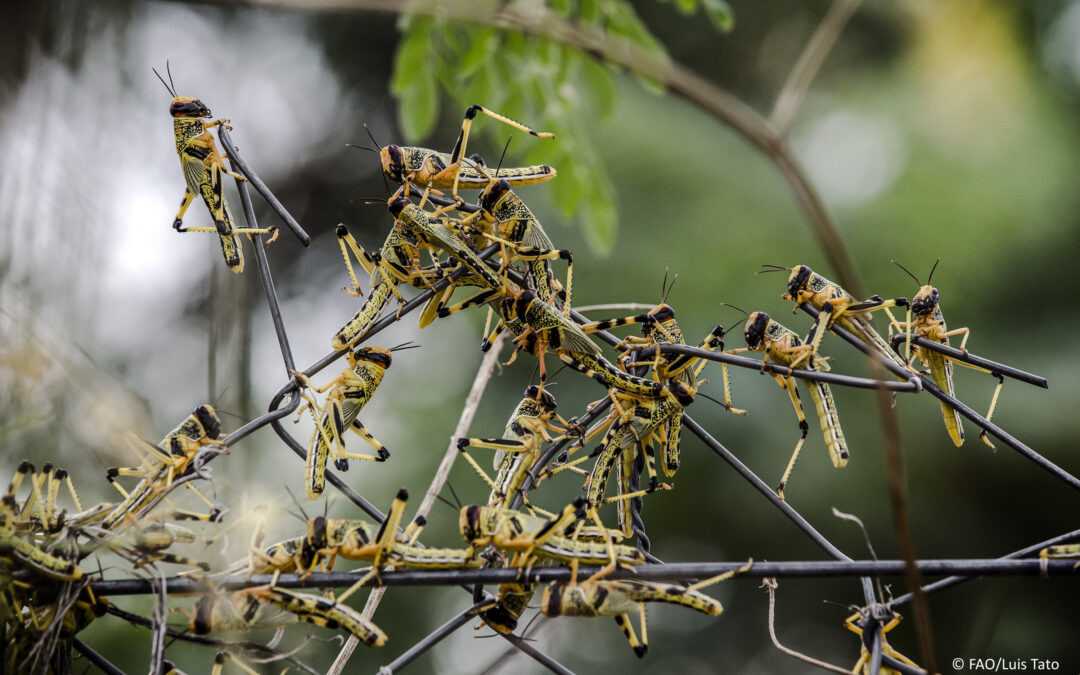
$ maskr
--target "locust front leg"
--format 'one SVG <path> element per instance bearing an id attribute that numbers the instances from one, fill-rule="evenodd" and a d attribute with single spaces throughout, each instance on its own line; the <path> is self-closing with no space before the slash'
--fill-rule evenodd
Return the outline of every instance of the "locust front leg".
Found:
<path id="1" fill-rule="evenodd" d="M 945 338 L 954 337 L 959 335 L 963 335 L 963 337 L 958 348 L 963 352 L 967 353 L 966 344 L 971 334 L 971 328 L 963 327 L 947 331 L 944 335 Z"/>

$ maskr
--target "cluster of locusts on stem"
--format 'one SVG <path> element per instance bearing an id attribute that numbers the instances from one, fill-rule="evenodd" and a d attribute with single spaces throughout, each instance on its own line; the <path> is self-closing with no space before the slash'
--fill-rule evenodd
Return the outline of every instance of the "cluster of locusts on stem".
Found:
<path id="1" fill-rule="evenodd" d="M 796 379 L 805 381 L 831 464 L 841 470 L 851 458 L 830 384 L 905 392 L 927 391 L 940 399 L 946 431 L 956 446 L 964 443 L 963 416 L 980 426 L 985 444 L 995 437 L 1075 486 L 1077 480 L 990 422 L 1006 376 L 1045 387 L 1045 380 L 968 353 L 969 328 L 947 329 L 931 273 L 916 291 L 912 298 L 857 298 L 805 265 L 764 267 L 788 275 L 783 297 L 813 316 L 805 337 L 761 311 L 742 312 L 744 347 L 727 348 L 728 330 L 718 324 L 695 345 L 688 344 L 669 300 L 666 278 L 660 304 L 628 317 L 591 321 L 572 308 L 573 255 L 555 246 L 516 188 L 553 180 L 557 170 L 547 165 L 493 168 L 467 148 L 473 124 L 481 115 L 542 140 L 554 138 L 478 105 L 469 107 L 450 153 L 371 141 L 384 177 L 400 185 L 386 203 L 394 222 L 380 250 L 367 252 L 343 224 L 335 234 L 359 310 L 331 338 L 332 355 L 303 372 L 292 363 L 264 249 L 278 232 L 256 224 L 246 184 L 254 185 L 306 245 L 308 236 L 234 152 L 225 119 L 214 120 L 201 100 L 176 95 L 169 73 L 170 111 L 186 188 L 173 225 L 177 231 L 217 234 L 227 267 L 243 272 L 244 233 L 252 237 L 287 369 L 294 376 L 265 415 L 225 437 L 213 406 L 203 404 L 157 443 L 135 441 L 138 465 L 109 469 L 107 478 L 120 494 L 117 501 L 84 507 L 66 470 L 21 464 L 0 507 L 0 615 L 6 636 L 5 669 L 63 670 L 65 640 L 99 665 L 109 663 L 73 636 L 107 612 L 154 628 L 153 672 L 180 672 L 165 659 L 165 635 L 217 645 L 214 673 L 232 666 L 253 673 L 251 662 L 298 661 L 270 645 L 217 639 L 217 633 L 304 622 L 345 633 L 364 645 L 382 647 L 389 637 L 370 618 L 346 602 L 356 591 L 412 569 L 505 573 L 494 596 L 480 592 L 470 614 L 510 640 L 538 592 L 540 613 L 547 616 L 611 616 L 638 657 L 647 651 L 646 603 L 663 601 L 717 617 L 723 607 L 703 589 L 732 576 L 753 573 L 753 560 L 699 580 L 672 583 L 631 577 L 630 572 L 653 561 L 640 512 L 641 498 L 672 489 L 681 463 L 680 440 L 685 428 L 722 450 L 685 412 L 699 398 L 708 398 L 736 416 L 729 366 L 767 371 L 787 396 L 798 423 L 798 438 L 770 499 L 793 518 L 800 517 L 783 499 L 810 428 Z M 511 339 L 510 365 L 525 351 L 536 360 L 537 381 L 526 388 L 499 436 L 453 438 L 457 453 L 488 487 L 487 501 L 458 508 L 461 548 L 432 548 L 420 542 L 426 515 L 407 516 L 408 492 L 400 490 L 384 517 L 327 468 L 348 469 L 350 462 L 382 463 L 393 456 L 359 419 L 399 352 L 415 345 L 374 346 L 370 337 L 419 306 L 421 327 L 475 306 L 487 310 L 482 350 Z M 319 499 L 328 479 L 380 521 L 303 515 L 304 531 L 269 546 L 264 540 L 267 510 L 255 509 L 248 555 L 220 569 L 172 550 L 177 545 L 220 540 L 231 527 L 224 508 L 194 484 L 210 477 L 206 463 L 264 424 L 271 424 L 305 460 L 306 499 Z M 899 621 L 899 613 L 871 597 L 844 625 L 861 638 L 856 672 L 870 671 L 872 662 L 907 672 L 922 672 L 883 638 Z M 146 579 L 160 599 L 152 620 L 133 615 L 109 602 L 108 584 L 83 565 L 96 552 L 111 552 Z M 602 385 L 607 394 L 573 417 L 560 415 L 548 379 L 548 356 Z M 854 345 L 897 378 L 885 380 L 834 374 L 820 350 L 829 331 Z M 999 380 L 985 417 L 955 399 L 953 364 L 985 372 Z M 199 589 L 182 625 L 168 625 L 165 594 L 164 564 L 179 566 Z M 341 559 L 365 564 L 340 594 L 297 591 L 280 581 L 327 578 Z M 546 480 L 581 479 L 580 497 L 567 504 L 540 506 L 537 490 Z M 316 427 L 305 451 L 277 423 L 293 411 L 312 414 Z M 249 226 L 237 226 L 222 194 L 225 174 L 237 180 Z M 183 218 L 196 195 L 206 204 L 214 226 L 184 227 Z M 703 371 L 711 361 L 719 365 L 722 399 L 701 392 Z M 343 355 L 348 365 L 321 386 L 311 376 Z M 568 569 L 568 574 L 543 586 L 535 574 L 546 567 Z M 203 504 L 197 511 L 181 507 L 178 487 Z M 888 316 L 888 336 L 880 335 L 871 320 L 878 311 Z M 228 169 L 209 130 L 216 127 L 233 169 Z M 371 449 L 366 453 L 348 449 L 350 430 Z M 641 334 L 617 338 L 609 330 L 637 325 Z M 1047 549 L 1046 556 L 1076 554 L 1076 546 Z M 465 190 L 480 191 L 475 205 L 460 197 Z M 472 294 L 455 302 L 455 292 L 468 287 Z M 291 406 L 277 408 L 285 394 L 292 394 Z M 406 301 L 407 285 L 421 293 Z M 807 524 L 802 528 L 834 548 Z M 353 264 L 367 276 L 366 290 Z M 761 352 L 760 361 L 739 352 Z M 61 507 L 63 490 L 72 503 Z"/>

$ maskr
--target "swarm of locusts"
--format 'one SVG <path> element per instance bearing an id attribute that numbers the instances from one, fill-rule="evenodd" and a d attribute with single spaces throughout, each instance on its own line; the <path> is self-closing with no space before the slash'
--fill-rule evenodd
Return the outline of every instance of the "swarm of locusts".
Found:
<path id="1" fill-rule="evenodd" d="M 376 346 L 365 339 L 375 321 L 402 308 L 409 288 L 435 291 L 419 315 L 423 329 L 473 307 L 488 312 L 482 351 L 505 332 L 513 349 L 508 364 L 527 354 L 536 378 L 511 410 L 501 434 L 454 439 L 457 449 L 489 491 L 484 502 L 459 506 L 460 548 L 432 548 L 421 543 L 425 518 L 408 518 L 408 493 L 400 490 L 383 522 L 304 515 L 305 526 L 292 537 L 273 543 L 264 542 L 267 510 L 256 509 L 247 555 L 220 569 L 179 552 L 178 546 L 221 539 L 231 526 L 229 512 L 195 484 L 210 479 L 207 461 L 228 451 L 221 420 L 212 405 L 202 404 L 157 442 L 132 441 L 137 464 L 109 469 L 106 478 L 118 493 L 115 501 L 85 507 L 65 469 L 21 463 L 7 488 L 0 511 L 0 615 L 8 641 L 4 650 L 4 672 L 62 670 L 53 648 L 105 614 L 125 615 L 91 586 L 101 573 L 87 564 L 92 553 L 109 552 L 138 574 L 160 579 L 163 570 L 204 580 L 209 590 L 194 598 L 169 598 L 182 621 L 169 621 L 172 633 L 202 636 L 303 622 L 354 637 L 371 648 L 386 645 L 389 635 L 347 602 L 358 589 L 378 585 L 381 574 L 390 570 L 508 568 L 522 571 L 517 580 L 503 583 L 477 613 L 484 625 L 501 634 L 513 634 L 531 606 L 549 617 L 611 617 L 637 657 L 647 652 L 646 605 L 670 603 L 717 617 L 722 605 L 703 590 L 739 572 L 683 584 L 635 580 L 611 573 L 647 562 L 635 529 L 634 504 L 676 487 L 684 411 L 702 397 L 703 373 L 715 356 L 753 352 L 787 398 L 797 422 L 797 438 L 776 484 L 783 499 L 810 429 L 794 372 L 828 373 L 824 336 L 842 328 L 901 378 L 929 378 L 952 397 L 954 365 L 971 364 L 930 347 L 957 339 L 964 355 L 970 330 L 947 327 L 931 270 L 924 283 L 903 267 L 918 285 L 912 298 L 857 298 L 806 265 L 764 267 L 786 275 L 782 299 L 817 311 L 804 335 L 759 309 L 741 317 L 743 346 L 728 348 L 728 329 L 719 324 L 692 345 L 679 326 L 665 280 L 660 304 L 631 316 L 591 321 L 573 310 L 573 254 L 555 245 L 517 188 L 556 180 L 556 166 L 493 167 L 467 149 L 473 124 L 484 117 L 551 144 L 555 138 L 476 104 L 467 109 L 456 141 L 448 152 L 372 141 L 382 174 L 398 186 L 385 204 L 393 222 L 379 251 L 366 251 L 344 224 L 334 234 L 358 308 L 326 342 L 345 357 L 345 369 L 320 386 L 297 372 L 295 384 L 314 423 L 303 472 L 307 500 L 319 499 L 325 490 L 328 461 L 343 471 L 356 461 L 374 470 L 395 457 L 363 424 L 363 412 L 401 352 L 415 345 Z M 224 199 L 223 176 L 247 177 L 229 170 L 210 130 L 229 125 L 198 99 L 176 95 L 169 75 L 170 114 L 185 187 L 174 229 L 218 235 L 228 269 L 243 272 L 245 237 L 274 229 L 238 226 Z M 853 459 L 828 382 L 804 378 L 828 459 L 837 470 Z M 584 411 L 564 417 L 548 384 L 552 359 L 598 383 L 604 393 Z M 343 593 L 289 590 L 276 584 L 279 574 L 307 575 L 339 569 L 346 560 L 370 569 Z M 582 489 L 574 501 L 545 509 L 536 500 L 547 480 L 578 480 Z M 875 621 L 891 631 L 900 615 L 875 616 L 863 608 L 843 624 L 859 637 Z M 570 567 L 571 579 L 543 585 L 529 581 L 527 571 L 546 566 Z M 211 668 L 255 672 L 237 649 L 222 648 Z M 243 575 L 270 575 L 271 583 L 239 590 L 219 588 L 215 579 Z M 941 404 L 947 436 L 959 447 L 966 437 L 958 410 Z M 207 207 L 213 226 L 183 226 L 196 196 Z M 720 359 L 723 400 L 711 399 L 736 416 L 727 364 Z M 860 641 L 854 672 L 869 672 L 866 644 Z M 878 313 L 887 318 L 887 339 L 873 323 Z M 997 406 L 1003 379 L 998 378 L 987 419 Z M 612 341 L 609 331 L 628 327 L 638 330 Z M 552 443 L 562 448 L 548 464 L 541 463 Z M 899 662 L 912 663 L 885 642 L 886 653 Z M 599 335 L 614 342 L 613 352 L 600 348 Z M 182 508 L 183 493 L 200 507 Z M 1076 554 L 1066 546 L 1045 555 Z"/>

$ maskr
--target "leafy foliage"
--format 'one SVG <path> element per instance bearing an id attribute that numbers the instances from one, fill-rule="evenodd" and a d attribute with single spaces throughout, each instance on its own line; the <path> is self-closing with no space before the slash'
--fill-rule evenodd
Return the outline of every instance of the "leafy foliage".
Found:
<path id="1" fill-rule="evenodd" d="M 517 161 L 552 164 L 561 174 L 550 186 L 554 203 L 567 219 L 575 219 L 583 226 L 586 239 L 593 250 L 604 255 L 612 249 L 616 238 L 618 216 L 614 201 L 615 189 L 587 134 L 584 121 L 590 118 L 607 119 L 620 105 L 613 69 L 576 49 L 542 39 L 482 26 L 469 25 L 413 15 L 402 20 L 403 35 L 396 57 L 390 90 L 399 100 L 401 128 L 407 142 L 416 143 L 432 132 L 440 114 L 440 89 L 447 94 L 458 111 L 476 102 L 537 128 L 556 133 L 556 142 L 512 143 L 509 155 Z M 662 44 L 652 35 L 627 0 L 543 0 L 546 9 L 564 19 L 628 41 L 658 59 L 668 58 Z M 729 30 L 733 24 L 730 8 L 724 0 L 660 0 L 689 15 L 703 10 L 718 29 Z M 477 128 L 493 136 L 506 130 L 486 123 Z"/>

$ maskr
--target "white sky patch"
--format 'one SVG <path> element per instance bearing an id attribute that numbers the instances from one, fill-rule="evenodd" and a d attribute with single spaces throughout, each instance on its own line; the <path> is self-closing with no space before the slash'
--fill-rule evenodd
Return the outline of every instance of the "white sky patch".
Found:
<path id="1" fill-rule="evenodd" d="M 797 138 L 795 147 L 812 180 L 828 203 L 841 208 L 858 207 L 872 200 L 889 188 L 900 174 L 906 161 L 906 147 L 899 128 L 887 118 L 849 110 L 839 110 L 827 114 L 813 121 Z"/>

